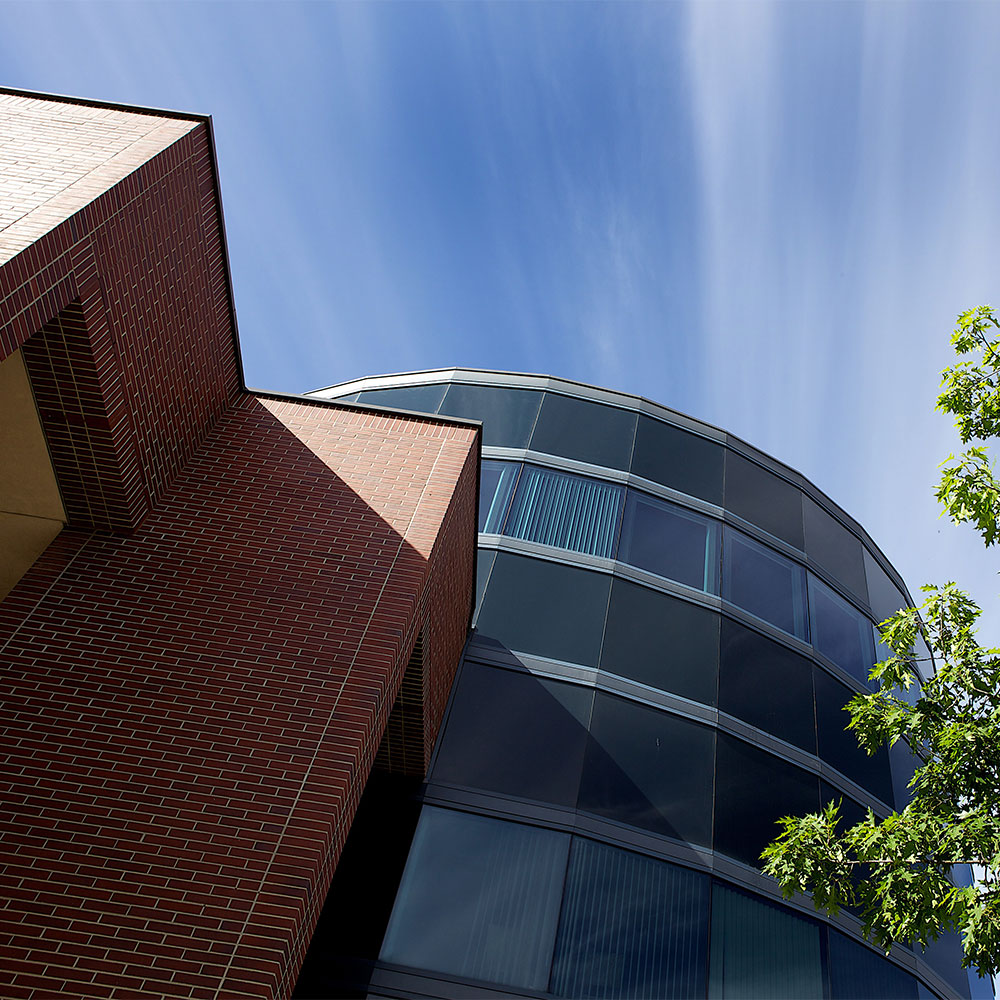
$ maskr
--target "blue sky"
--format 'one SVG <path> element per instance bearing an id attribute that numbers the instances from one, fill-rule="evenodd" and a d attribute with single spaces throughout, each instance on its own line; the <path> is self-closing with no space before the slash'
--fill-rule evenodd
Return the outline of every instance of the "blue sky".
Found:
<path id="1" fill-rule="evenodd" d="M 1000 645 L 996 561 L 971 533 L 939 520 L 932 494 L 936 465 L 957 444 L 947 419 L 931 412 L 940 370 L 948 361 L 947 337 L 959 309 L 1000 298 L 1000 59 L 1000 5 L 854 3 L 490 4 L 0 3 L 0 65 L 6 85 L 213 114 L 234 282 L 248 385 L 296 392 L 368 374 L 457 365 L 552 373 L 645 395 L 725 427 L 799 469 L 863 522 L 911 584 L 957 577 L 989 608 L 986 638 Z"/>

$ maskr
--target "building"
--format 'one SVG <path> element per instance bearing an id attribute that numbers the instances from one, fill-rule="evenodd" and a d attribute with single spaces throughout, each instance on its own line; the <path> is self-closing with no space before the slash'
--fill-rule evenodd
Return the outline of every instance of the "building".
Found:
<path id="1" fill-rule="evenodd" d="M 891 808 L 907 775 L 904 754 L 864 759 L 842 731 L 841 705 L 874 658 L 872 623 L 905 601 L 901 582 L 863 530 L 802 478 L 728 435 L 646 401 L 557 380 L 468 372 L 434 373 L 341 386 L 310 399 L 249 390 L 242 378 L 210 119 L 0 89 L 0 713 L 3 946 L 0 992 L 4 997 L 270 997 L 367 992 L 374 996 L 969 996 L 951 941 L 923 958 L 902 950 L 887 961 L 860 942 L 853 917 L 818 921 L 806 901 L 784 906 L 753 866 L 777 816 L 841 795 L 850 808 Z"/>
<path id="2" fill-rule="evenodd" d="M 335 911 L 359 914 L 355 885 L 334 883 L 327 928 L 317 934 L 298 995 L 324 995 L 352 982 L 371 996 L 700 997 L 838 998 L 970 996 L 957 938 L 942 939 L 926 956 L 898 947 L 888 960 L 861 941 L 856 918 L 818 919 L 807 900 L 787 906 L 755 866 L 779 816 L 815 810 L 831 798 L 842 799 L 848 818 L 869 807 L 882 814 L 904 803 L 913 760 L 903 745 L 869 759 L 845 730 L 845 701 L 865 687 L 878 642 L 874 624 L 910 602 L 902 582 L 863 529 L 804 478 L 733 436 L 649 401 L 554 378 L 451 370 L 357 381 L 323 390 L 317 396 L 480 419 L 484 425 L 476 621 L 425 786 L 371 792 L 374 828 L 406 798 L 412 819 L 394 844 L 365 830 L 358 838 L 375 846 L 383 901 L 370 909 L 371 930 L 338 926 Z M 359 869 L 365 869 L 364 845 L 349 843 Z M 976 979 L 974 996 L 993 996 L 988 982 Z"/>

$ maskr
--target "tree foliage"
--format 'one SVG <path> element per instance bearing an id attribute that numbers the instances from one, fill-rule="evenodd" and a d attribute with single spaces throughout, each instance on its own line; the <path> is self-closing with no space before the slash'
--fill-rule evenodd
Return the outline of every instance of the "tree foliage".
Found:
<path id="1" fill-rule="evenodd" d="M 893 654 L 870 671 L 878 691 L 856 697 L 849 703 L 850 727 L 868 754 L 904 739 L 915 755 L 917 767 L 910 784 L 911 799 L 904 809 L 880 820 L 870 809 L 862 822 L 846 827 L 838 803 L 828 803 L 819 814 L 781 820 L 781 835 L 764 851 L 765 871 L 776 879 L 787 899 L 797 892 L 811 892 L 816 907 L 832 914 L 844 906 L 859 908 L 868 937 L 888 951 L 894 941 L 927 945 L 944 931 L 960 931 L 964 940 L 964 964 L 992 977 L 1000 968 L 1000 650 L 980 647 L 974 634 L 981 609 L 953 583 L 922 588 L 927 597 L 919 609 L 903 609 L 880 625 L 882 640 Z M 945 370 L 937 408 L 954 416 L 965 452 L 946 459 L 937 496 L 952 521 L 972 523 L 988 547 L 1000 540 L 1000 488 L 984 443 L 1000 436 L 1000 323 L 990 306 L 961 313 L 952 340 L 959 362 Z M 937 668 L 914 697 L 921 637 L 933 652 Z M 957 886 L 951 880 L 953 865 L 968 862 L 981 868 L 976 886 Z"/>

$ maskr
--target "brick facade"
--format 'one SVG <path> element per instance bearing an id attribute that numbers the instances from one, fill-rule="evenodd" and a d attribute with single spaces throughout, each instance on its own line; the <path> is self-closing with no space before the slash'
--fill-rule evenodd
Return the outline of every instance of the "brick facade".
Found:
<path id="1" fill-rule="evenodd" d="M 149 131 L 173 139 L 82 205 L 0 266 L 0 356 L 22 349 L 67 511 L 68 525 L 0 605 L 0 741 L 3 856 L 0 991 L 5 996 L 281 996 L 289 994 L 418 635 L 422 639 L 423 763 L 425 767 L 469 623 L 474 565 L 479 432 L 475 425 L 278 396 L 251 395 L 242 387 L 207 122 L 167 120 Z M 0 147 L 13 104 L 58 118 L 76 106 L 0 94 Z M 80 164 L 70 156 L 63 193 L 80 183 Z M 102 109 L 88 120 L 115 124 L 115 109 Z M 105 161 L 95 157 L 82 179 L 90 184 Z M 139 136 L 110 156 L 134 155 Z M 86 146 L 86 127 L 73 134 Z"/>

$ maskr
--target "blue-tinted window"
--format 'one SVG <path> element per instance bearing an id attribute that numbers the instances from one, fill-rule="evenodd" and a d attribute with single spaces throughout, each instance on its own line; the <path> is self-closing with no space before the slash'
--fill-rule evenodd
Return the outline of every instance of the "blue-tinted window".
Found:
<path id="1" fill-rule="evenodd" d="M 421 816 L 380 955 L 383 962 L 542 991 L 547 987 L 570 839 L 569 835 L 475 815 L 427 807 Z"/>
<path id="2" fill-rule="evenodd" d="M 868 618 L 810 573 L 809 582 L 812 642 L 815 649 L 849 674 L 862 685 L 869 685 L 869 674 L 875 661 L 871 622 Z"/>
<path id="3" fill-rule="evenodd" d="M 724 531 L 722 598 L 750 614 L 786 632 L 804 640 L 808 638 L 806 611 L 805 571 L 797 564 L 727 526 Z"/>
<path id="4" fill-rule="evenodd" d="M 483 596 L 496 554 L 493 550 L 479 548 L 477 552 L 476 604 L 474 613 L 477 615 L 482 602 Z"/>
<path id="5" fill-rule="evenodd" d="M 623 487 L 593 479 L 529 465 L 524 465 L 507 521 L 505 535 L 610 559 L 614 550 L 623 491 Z"/>
<path id="6" fill-rule="evenodd" d="M 427 385 L 403 386 L 362 391 L 357 398 L 358 403 L 390 407 L 424 413 L 435 413 L 443 399 L 447 386 L 443 384 Z"/>
<path id="7" fill-rule="evenodd" d="M 515 486 L 520 468 L 519 464 L 484 459 L 481 463 L 478 531 L 485 533 L 501 533 L 510 499 Z"/>
<path id="8" fill-rule="evenodd" d="M 703 591 L 718 593 L 718 551 L 719 523 L 677 506 L 630 489 L 626 498 L 618 560 L 663 577 Z"/>
<path id="9" fill-rule="evenodd" d="M 476 385 L 451 384 L 439 409 L 440 414 L 480 420 L 483 424 L 483 446 L 526 447 L 539 409 L 542 393 L 532 390 Z"/>
<path id="10" fill-rule="evenodd" d="M 677 866 L 581 838 L 574 838 L 549 990 L 556 995 L 575 998 L 676 998 L 680 1000 L 704 996 L 708 925 L 709 877 Z"/>
<path id="11" fill-rule="evenodd" d="M 724 447 L 718 443 L 644 415 L 639 416 L 631 473 L 721 506 L 723 499 Z"/>
<path id="12" fill-rule="evenodd" d="M 854 595 L 864 601 L 868 598 L 863 556 L 863 546 L 859 539 L 834 517 L 809 497 L 803 496 L 803 505 L 806 553 Z"/>
<path id="13" fill-rule="evenodd" d="M 850 939 L 845 935 L 830 928 L 829 933 L 829 958 L 832 996 L 833 1000 L 870 1000 L 875 997 L 891 1000 L 917 1000 L 917 984 L 913 977 L 869 948 Z"/>
<path id="14" fill-rule="evenodd" d="M 824 992 L 820 926 L 815 922 L 798 917 L 782 906 L 714 882 L 712 888 L 712 921 L 709 996 L 716 1000 L 743 1000 L 747 998 L 768 998 L 772 1000 L 822 1000 Z"/>
<path id="15" fill-rule="evenodd" d="M 573 459 L 614 469 L 627 470 L 630 462 L 637 417 L 637 413 L 547 391 L 544 397 L 530 444 L 532 450 Z"/>

